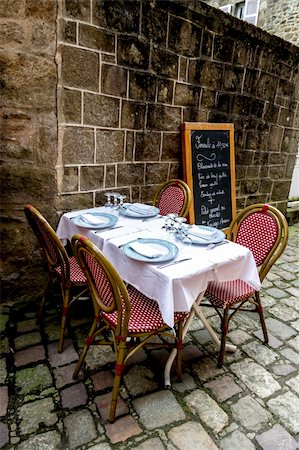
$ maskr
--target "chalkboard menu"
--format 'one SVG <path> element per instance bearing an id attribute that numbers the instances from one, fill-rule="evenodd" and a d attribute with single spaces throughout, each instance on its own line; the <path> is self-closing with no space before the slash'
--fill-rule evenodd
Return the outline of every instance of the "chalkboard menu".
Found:
<path id="1" fill-rule="evenodd" d="M 236 211 L 235 177 L 234 160 L 234 129 L 233 124 L 209 123 L 193 123 L 187 122 L 182 124 L 183 161 L 184 165 L 184 176 L 185 180 L 191 189 L 193 196 L 189 216 L 190 223 L 211 226 L 220 229 L 227 229 L 235 215 Z"/>

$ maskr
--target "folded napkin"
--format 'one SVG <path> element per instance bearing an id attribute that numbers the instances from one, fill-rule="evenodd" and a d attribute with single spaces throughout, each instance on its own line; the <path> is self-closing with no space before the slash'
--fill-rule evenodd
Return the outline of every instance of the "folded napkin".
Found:
<path id="1" fill-rule="evenodd" d="M 152 212 L 153 207 L 150 205 L 148 205 L 140 203 L 132 203 L 134 204 L 130 205 L 128 209 L 133 212 L 141 214 L 148 214 Z"/>
<path id="2" fill-rule="evenodd" d="M 200 227 L 191 227 L 189 231 L 189 235 L 190 233 L 191 235 L 205 240 L 209 240 L 214 239 L 218 234 L 218 229 L 210 230 Z"/>
<path id="3" fill-rule="evenodd" d="M 165 248 L 158 244 L 151 244 L 138 242 L 134 242 L 130 244 L 130 248 L 134 250 L 136 252 L 140 254 L 149 258 L 157 258 L 161 256 L 164 256 L 168 254 L 168 250 L 165 246 Z"/>
<path id="4" fill-rule="evenodd" d="M 81 215 L 81 219 L 85 222 L 94 225 L 98 225 L 107 223 L 107 219 L 99 216 L 95 216 L 91 214 L 86 213 L 86 214 Z"/>

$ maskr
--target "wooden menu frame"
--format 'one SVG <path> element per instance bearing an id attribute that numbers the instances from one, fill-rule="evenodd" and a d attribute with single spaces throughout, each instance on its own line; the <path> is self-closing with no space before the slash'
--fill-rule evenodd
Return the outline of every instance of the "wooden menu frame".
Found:
<path id="1" fill-rule="evenodd" d="M 194 224 L 211 226 L 226 231 L 231 222 L 236 216 L 235 160 L 234 157 L 234 125 L 225 123 L 201 123 L 185 122 L 181 126 L 183 159 L 184 179 L 190 187 L 192 194 L 192 199 L 189 214 L 189 223 Z"/>

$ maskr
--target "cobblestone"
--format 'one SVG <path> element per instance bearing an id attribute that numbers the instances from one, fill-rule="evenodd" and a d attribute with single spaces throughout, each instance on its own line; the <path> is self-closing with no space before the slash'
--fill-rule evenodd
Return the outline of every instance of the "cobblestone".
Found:
<path id="1" fill-rule="evenodd" d="M 129 360 L 121 385 L 115 424 L 108 423 L 113 377 L 115 356 L 110 347 L 92 347 L 77 381 L 73 379 L 73 371 L 90 325 L 88 316 L 81 318 L 82 310 L 74 322 L 70 317 L 63 354 L 57 354 L 59 331 L 56 311 L 46 312 L 45 327 L 36 324 L 35 315 L 40 301 L 0 305 L 0 448 L 4 450 L 133 450 L 193 450 L 199 448 L 206 450 L 229 450 L 237 448 L 244 450 L 294 450 L 299 448 L 298 439 L 299 426 L 298 415 L 299 378 L 297 369 L 299 364 L 299 302 L 295 295 L 299 277 L 299 249 L 294 239 L 299 233 L 299 224 L 290 228 L 290 239 L 287 249 L 288 258 L 273 266 L 261 292 L 270 342 L 265 345 L 257 316 L 238 313 L 231 323 L 229 340 L 238 347 L 236 353 L 227 353 L 223 367 L 217 368 L 218 350 L 208 337 L 200 320 L 196 318 L 184 340 L 183 359 L 183 383 L 176 382 L 174 368 L 171 376 L 172 390 L 164 390 L 163 371 L 168 352 L 164 350 L 144 351 Z M 204 308 L 205 312 L 219 333 L 219 319 L 212 308 Z"/>

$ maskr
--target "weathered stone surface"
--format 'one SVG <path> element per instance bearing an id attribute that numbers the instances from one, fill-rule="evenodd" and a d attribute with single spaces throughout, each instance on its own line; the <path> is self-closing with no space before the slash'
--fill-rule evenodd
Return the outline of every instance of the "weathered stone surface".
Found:
<path id="1" fill-rule="evenodd" d="M 180 18 L 171 17 L 169 29 L 169 33 L 168 44 L 170 49 L 177 53 L 181 54 L 185 56 L 198 55 L 200 50 L 199 49 L 199 45 L 201 38 L 202 30 L 196 26 L 191 23 Z"/>
<path id="2" fill-rule="evenodd" d="M 81 101 L 81 94 L 79 91 L 68 89 L 63 89 L 61 96 L 62 107 L 64 116 L 66 122 L 75 123 L 81 123 L 81 112 L 82 108 Z"/>
<path id="3" fill-rule="evenodd" d="M 118 127 L 119 117 L 119 112 L 120 104 L 118 99 L 96 94 L 84 93 L 84 124 L 91 125 L 106 127 Z"/>
<path id="4" fill-rule="evenodd" d="M 57 431 L 49 431 L 44 433 L 38 434 L 28 439 L 17 445 L 16 450 L 26 450 L 30 449 L 41 450 L 61 450 L 61 438 Z"/>
<path id="5" fill-rule="evenodd" d="M 102 371 L 95 374 L 91 377 L 95 391 L 100 391 L 113 386 L 113 380 L 114 378 L 111 372 L 107 371 Z"/>
<path id="6" fill-rule="evenodd" d="M 266 347 L 264 345 L 257 341 L 252 341 L 252 342 L 245 344 L 242 348 L 251 358 L 256 360 L 260 365 L 266 366 L 269 364 L 273 363 L 277 358 L 278 360 L 278 354 Z"/>
<path id="7" fill-rule="evenodd" d="M 88 352 L 85 360 L 88 367 L 92 370 L 108 363 L 111 363 L 115 361 L 115 355 L 110 346 L 91 346 Z"/>
<path id="8" fill-rule="evenodd" d="M 79 25 L 79 44 L 85 47 L 92 48 L 108 52 L 115 52 L 115 38 L 114 34 L 100 29 L 96 27 L 85 24 L 81 23 Z"/>
<path id="9" fill-rule="evenodd" d="M 145 116 L 146 106 L 144 103 L 140 103 L 131 101 L 123 101 L 122 103 L 121 124 L 122 128 L 135 129 L 143 129 L 145 126 Z"/>
<path id="10" fill-rule="evenodd" d="M 178 131 L 180 124 L 180 110 L 179 108 L 163 106 L 164 105 L 149 105 L 147 113 L 147 128 L 151 130 L 156 130 L 160 131 L 164 130 L 169 131 Z"/>
<path id="11" fill-rule="evenodd" d="M 255 438 L 263 450 L 271 450 L 275 448 L 282 448 L 285 450 L 295 450 L 299 447 L 295 439 L 280 425 L 276 424 L 269 430 L 262 433 Z"/>
<path id="12" fill-rule="evenodd" d="M 19 350 L 25 347 L 34 345 L 38 343 L 40 343 L 41 339 L 40 333 L 38 332 L 32 332 L 34 333 L 29 333 L 17 336 L 14 341 L 16 350 Z"/>
<path id="13" fill-rule="evenodd" d="M 132 396 L 136 396 L 142 393 L 152 392 L 158 388 L 158 382 L 154 379 L 154 375 L 152 371 L 147 368 L 143 366 L 134 366 L 125 374 L 124 379 L 125 383 L 129 392 Z"/>
<path id="14" fill-rule="evenodd" d="M 100 415 L 101 416 L 103 420 L 107 421 L 109 418 L 110 410 L 112 395 L 112 390 L 111 392 L 97 396 L 94 400 Z M 128 407 L 119 394 L 117 401 L 117 405 L 116 407 L 115 416 L 116 418 L 122 415 L 127 414 L 128 414 L 129 410 Z"/>
<path id="15" fill-rule="evenodd" d="M 223 450 L 229 450 L 233 448 L 242 448 L 242 450 L 255 450 L 256 448 L 254 444 L 246 437 L 246 435 L 238 430 L 235 430 L 232 434 L 226 437 L 221 440 L 221 447 L 219 447 Z"/>
<path id="16" fill-rule="evenodd" d="M 152 70 L 160 75 L 164 75 L 171 78 L 177 78 L 178 72 L 178 56 L 168 51 L 155 46 L 153 46 L 151 57 L 151 66 Z"/>
<path id="17" fill-rule="evenodd" d="M 286 392 L 288 393 L 283 394 L 271 399 L 267 403 L 267 405 L 272 412 L 281 419 L 281 421 L 295 433 L 298 433 L 299 428 L 298 417 L 298 397 L 291 392 Z"/>
<path id="18" fill-rule="evenodd" d="M 93 163 L 94 157 L 94 133 L 92 129 L 79 127 L 65 127 L 63 134 L 63 160 L 65 164 L 75 164 L 78 153 L 80 153 L 81 164 L 88 163 Z"/>
<path id="19" fill-rule="evenodd" d="M 272 367 L 272 371 L 277 375 L 284 376 L 288 375 L 296 370 L 295 367 L 290 364 L 278 364 L 280 365 L 275 365 Z"/>
<path id="20" fill-rule="evenodd" d="M 136 450 L 152 450 L 154 447 L 155 449 L 156 450 L 164 450 L 164 447 L 160 438 L 156 437 L 158 438 L 151 438 L 146 440 L 136 447 Z"/>
<path id="21" fill-rule="evenodd" d="M 93 418 L 89 410 L 85 409 L 82 409 L 67 416 L 64 420 L 64 425 L 65 423 L 67 437 L 70 449 L 86 444 L 97 437 L 97 433 Z"/>
<path id="22" fill-rule="evenodd" d="M 32 368 L 28 368 L 17 371 L 16 376 L 16 386 L 21 394 L 28 394 L 34 392 L 40 392 L 44 389 L 52 385 L 52 378 L 49 370 L 47 366 L 42 364 Z"/>
<path id="23" fill-rule="evenodd" d="M 139 6 L 139 2 L 134 0 L 129 2 L 121 0 L 114 8 L 111 8 L 111 4 L 97 0 L 93 3 L 93 23 L 105 27 L 111 28 L 124 33 L 132 33 L 137 34 L 139 30 L 140 11 Z"/>
<path id="24" fill-rule="evenodd" d="M 132 36 L 119 36 L 118 41 L 118 60 L 121 65 L 146 70 L 149 68 L 149 53 L 150 49 L 148 43 Z"/>
<path id="25" fill-rule="evenodd" d="M 242 398 L 236 403 L 232 405 L 232 411 L 234 418 L 240 421 L 247 429 L 256 431 L 260 430 L 263 426 L 265 424 L 271 420 L 271 414 L 264 408 L 253 398 L 248 396 Z"/>
<path id="26" fill-rule="evenodd" d="M 261 366 L 249 359 L 246 359 L 241 362 L 232 364 L 231 369 L 248 388 L 257 395 L 263 398 L 267 397 L 275 392 L 280 389 L 280 386 L 270 373 L 268 372 Z"/>
<path id="27" fill-rule="evenodd" d="M 85 405 L 87 401 L 87 397 L 88 398 L 85 386 L 83 383 L 79 383 L 72 386 L 68 387 L 61 391 L 61 399 L 63 408 L 73 408 L 81 405 Z"/>
<path id="28" fill-rule="evenodd" d="M 9 430 L 8 426 L 4 423 L 0 422 L 0 444 L 1 448 L 5 446 L 9 441 Z"/>
<path id="29" fill-rule="evenodd" d="M 135 161 L 158 161 L 160 155 L 161 137 L 161 133 L 150 132 L 148 131 L 144 131 L 136 133 L 135 159 Z"/>
<path id="30" fill-rule="evenodd" d="M 65 339 L 64 342 L 63 351 L 62 353 L 58 353 L 58 344 L 56 343 L 52 343 L 48 345 L 48 349 L 49 359 L 51 366 L 54 367 L 62 366 L 68 363 L 70 363 L 78 359 L 78 355 L 74 348 L 73 344 L 72 343 L 69 339 Z"/>
<path id="31" fill-rule="evenodd" d="M 162 391 L 142 397 L 132 402 L 138 414 L 141 422 L 145 428 L 150 430 L 168 424 L 181 420 L 184 420 L 186 416 L 183 410 L 176 400 L 173 394 L 169 391 Z M 168 411 L 172 411 L 172 415 L 169 415 Z"/>
<path id="32" fill-rule="evenodd" d="M 192 450 L 195 448 L 203 448 L 206 450 L 217 450 L 218 448 L 208 434 L 204 429 L 200 423 L 194 422 L 189 422 L 173 428 L 169 431 L 168 436 L 169 438 L 178 449 L 183 450 Z"/>
<path id="33" fill-rule="evenodd" d="M 78 20 L 89 21 L 90 19 L 90 4 L 88 0 L 73 0 L 75 1 L 70 0 L 66 0 L 65 3 L 65 14 L 69 17 L 71 17 Z"/>
<path id="34" fill-rule="evenodd" d="M 7 386 L 4 386 L 0 387 L 0 417 L 5 416 L 7 412 L 8 404 L 8 388 Z"/>
<path id="35" fill-rule="evenodd" d="M 295 352 L 291 349 L 287 348 L 284 349 L 279 352 L 290 361 L 297 365 L 299 364 L 299 354 Z"/>
<path id="36" fill-rule="evenodd" d="M 97 189 L 102 189 L 104 186 L 104 167 L 102 166 L 89 166 L 85 167 L 81 167 L 80 189 L 81 191 L 88 190 Z"/>
<path id="37" fill-rule="evenodd" d="M 183 392 L 191 390 L 196 388 L 196 384 L 193 378 L 187 373 L 183 373 L 182 380 L 181 382 L 176 382 L 172 384 L 173 389 L 179 392 Z"/>
<path id="38" fill-rule="evenodd" d="M 124 160 L 123 159 L 124 149 L 124 138 L 125 136 L 123 131 L 115 130 L 111 131 L 101 130 L 97 130 L 97 141 L 96 156 L 96 160 L 98 164 L 105 164 Z"/>
<path id="39" fill-rule="evenodd" d="M 70 384 L 75 383 L 78 381 L 73 379 L 73 375 L 76 365 L 75 363 L 69 365 L 56 368 L 53 372 L 54 374 L 55 380 L 55 384 L 58 389 L 64 386 Z M 80 370 L 78 378 L 79 380 L 83 378 L 83 374 Z"/>
<path id="40" fill-rule="evenodd" d="M 204 387 L 210 389 L 214 395 L 216 397 L 217 401 L 222 402 L 230 398 L 238 393 L 242 392 L 242 388 L 235 383 L 233 379 L 229 376 L 218 377 L 217 379 L 205 384 L 204 383 Z"/>
<path id="41" fill-rule="evenodd" d="M 131 437 L 140 434 L 142 431 L 141 427 L 138 424 L 133 418 L 129 416 L 125 416 L 125 417 L 118 419 L 118 421 L 112 424 L 108 424 L 105 426 L 106 432 L 112 444 L 119 442 L 125 441 Z"/>
<path id="42" fill-rule="evenodd" d="M 224 373 L 224 370 L 217 367 L 217 365 L 212 359 L 208 358 L 203 358 L 205 359 L 202 359 L 197 363 L 193 365 L 193 371 L 196 375 L 201 381 L 206 381 L 211 378 L 213 378 Z"/>
<path id="43" fill-rule="evenodd" d="M 20 367 L 28 364 L 42 360 L 46 358 L 45 353 L 44 347 L 41 345 L 19 351 L 15 353 L 15 363 L 16 367 Z"/>
<path id="44" fill-rule="evenodd" d="M 294 391 L 296 393 L 299 395 L 299 375 L 295 376 L 297 377 L 292 378 L 287 381 L 286 382 L 287 385 L 291 387 Z"/>
<path id="45" fill-rule="evenodd" d="M 103 93 L 107 94 L 111 94 L 115 96 L 125 97 L 127 90 L 127 71 L 120 67 L 113 65 L 103 64 L 101 68 L 101 88 Z"/>
<path id="46" fill-rule="evenodd" d="M 80 88 L 98 92 L 99 88 L 99 79 L 98 75 L 99 69 L 99 58 L 97 53 L 88 50 L 67 46 L 63 46 L 62 51 L 62 78 L 65 85 L 72 87 Z M 82 69 L 84 67 L 84 72 Z"/>
<path id="47" fill-rule="evenodd" d="M 193 414 L 197 414 L 202 422 L 207 425 L 212 429 L 214 433 L 219 433 L 224 427 L 228 425 L 228 416 L 217 404 L 208 394 L 201 390 L 197 389 L 187 396 L 184 399 L 188 407 Z"/>
<path id="48" fill-rule="evenodd" d="M 55 406 L 51 398 L 47 398 L 38 400 L 21 406 L 18 410 L 18 415 L 20 422 L 20 434 L 27 434 L 35 432 L 38 430 L 40 424 L 44 424 L 48 426 L 54 425 L 58 420 L 57 414 L 53 412 Z"/>
<path id="49" fill-rule="evenodd" d="M 150 101 L 154 102 L 155 98 L 156 90 L 156 83 L 157 81 L 155 76 L 151 74 L 140 72 L 130 72 L 129 96 L 130 100 L 131 99 L 142 101 Z"/>
<path id="50" fill-rule="evenodd" d="M 4 383 L 6 379 L 7 374 L 6 365 L 6 361 L 3 357 L 1 360 L 0 358 L 0 383 Z"/>

